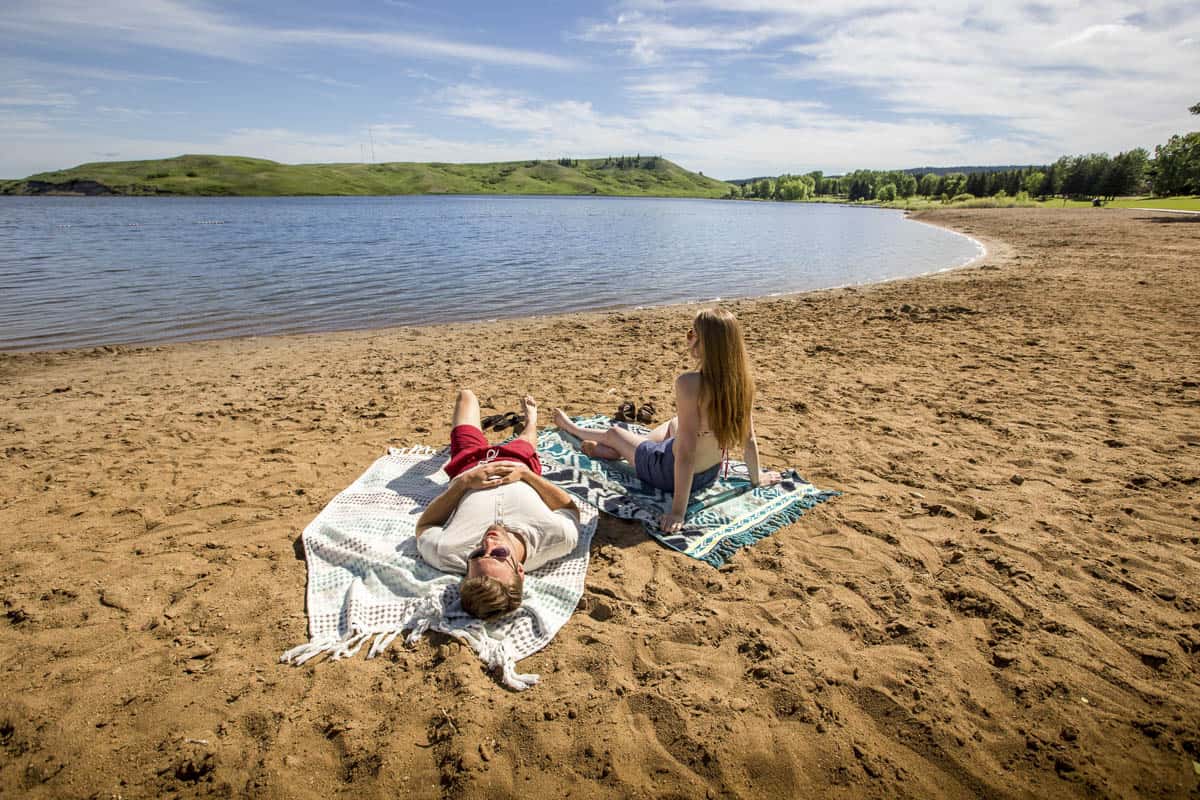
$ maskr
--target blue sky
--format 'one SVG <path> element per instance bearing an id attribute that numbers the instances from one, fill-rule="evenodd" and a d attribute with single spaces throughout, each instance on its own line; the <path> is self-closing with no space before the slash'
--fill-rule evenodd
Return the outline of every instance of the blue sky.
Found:
<path id="1" fill-rule="evenodd" d="M 1187 111 L 1200 97 L 1200 2 L 1007 3 L 857 0 L 632 0 L 618 3 L 349 1 L 337 3 L 164 0 L 7 0 L 0 21 L 0 178 L 102 160 L 155 158 L 188 153 L 246 154 L 291 163 L 362 161 L 485 161 L 652 152 L 721 179 L 812 170 L 1044 162 L 1064 154 L 1148 147 L 1200 125 Z"/>

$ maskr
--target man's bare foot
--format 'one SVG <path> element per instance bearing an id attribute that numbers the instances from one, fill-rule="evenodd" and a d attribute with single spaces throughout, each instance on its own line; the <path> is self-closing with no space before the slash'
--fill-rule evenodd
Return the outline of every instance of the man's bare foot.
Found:
<path id="1" fill-rule="evenodd" d="M 537 424 L 538 410 L 538 404 L 532 396 L 527 394 L 520 400 L 522 410 L 526 418 L 525 428 L 536 428 Z"/>
<path id="2" fill-rule="evenodd" d="M 583 440 L 581 443 L 581 449 L 589 458 L 597 458 L 605 460 L 615 460 L 620 458 L 619 452 L 607 445 L 591 440 Z"/>

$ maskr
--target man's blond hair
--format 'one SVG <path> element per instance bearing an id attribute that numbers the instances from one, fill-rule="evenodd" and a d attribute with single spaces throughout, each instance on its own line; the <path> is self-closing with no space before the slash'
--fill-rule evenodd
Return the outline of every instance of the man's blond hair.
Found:
<path id="1" fill-rule="evenodd" d="M 496 578 L 485 576 L 465 578 L 459 586 L 462 606 L 467 613 L 482 620 L 489 620 L 515 611 L 521 604 L 523 592 L 523 576 L 516 575 L 508 585 Z"/>

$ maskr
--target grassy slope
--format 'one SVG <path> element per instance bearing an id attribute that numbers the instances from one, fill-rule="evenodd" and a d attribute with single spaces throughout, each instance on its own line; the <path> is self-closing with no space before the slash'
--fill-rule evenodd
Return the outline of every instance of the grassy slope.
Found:
<path id="1" fill-rule="evenodd" d="M 25 179 L 61 184 L 76 180 L 96 181 L 122 194 L 239 195 L 378 195 L 411 194 L 577 194 L 726 197 L 729 184 L 687 171 L 664 159 L 657 159 L 654 169 L 603 167 L 604 159 L 578 160 L 575 167 L 564 167 L 553 161 L 534 161 L 476 164 L 415 163 L 286 165 L 266 160 L 229 156 L 187 155 L 169 159 L 126 162 L 96 162 L 58 171 L 38 174 Z"/>

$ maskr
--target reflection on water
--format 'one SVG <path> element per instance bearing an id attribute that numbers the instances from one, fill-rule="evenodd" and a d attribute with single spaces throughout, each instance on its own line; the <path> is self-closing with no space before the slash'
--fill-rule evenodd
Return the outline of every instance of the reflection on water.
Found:
<path id="1" fill-rule="evenodd" d="M 902 219 L 898 212 L 837 206 L 646 198 L 441 196 L 435 197 L 264 198 L 0 198 L 0 349 L 49 349 L 131 342 L 150 342 L 461 321 L 611 307 L 777 294 L 909 276 L 961 265 L 977 254 L 977 245 L 962 236 Z"/>

